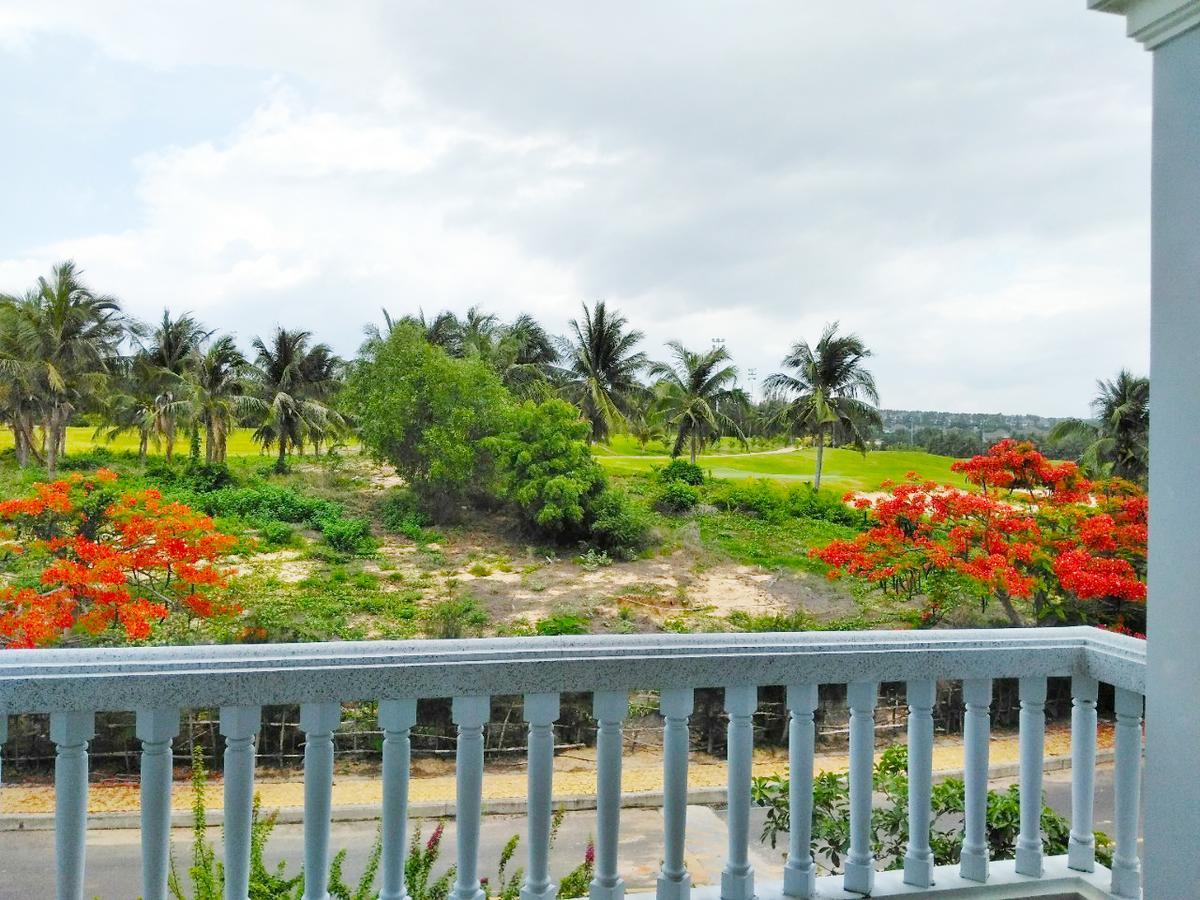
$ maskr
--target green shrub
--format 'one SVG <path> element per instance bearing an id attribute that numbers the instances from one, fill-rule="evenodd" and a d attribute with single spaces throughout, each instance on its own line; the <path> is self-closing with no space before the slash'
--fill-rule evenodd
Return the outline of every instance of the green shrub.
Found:
<path id="1" fill-rule="evenodd" d="M 897 744 L 882 751 L 874 771 L 874 790 L 885 799 L 873 807 L 871 826 L 872 847 L 875 858 L 884 861 L 888 869 L 901 868 L 908 837 L 908 805 L 907 748 Z M 834 872 L 840 871 L 849 846 L 849 776 L 844 772 L 822 772 L 813 779 L 813 848 L 820 858 L 829 858 Z M 934 785 L 932 793 L 933 827 L 930 840 L 936 866 L 958 863 L 963 839 L 961 823 L 964 810 L 964 782 L 957 778 L 949 778 Z M 991 860 L 1013 859 L 1019 826 L 1019 786 L 1013 784 L 1006 792 L 987 791 L 987 838 Z M 758 806 L 768 809 L 761 839 L 775 847 L 779 833 L 790 830 L 788 778 L 778 775 L 754 778 L 751 797 Z M 1069 822 L 1048 806 L 1042 806 L 1041 823 L 1046 855 L 1065 854 L 1069 836 Z M 1112 842 L 1103 832 L 1095 832 L 1097 858 L 1103 865 L 1111 865 Z"/>
<path id="2" fill-rule="evenodd" d="M 368 554 L 374 551 L 375 544 L 371 536 L 370 524 L 366 519 L 355 517 L 338 517 L 321 520 L 318 526 L 327 544 L 337 552 L 350 555 Z"/>
<path id="3" fill-rule="evenodd" d="M 691 484 L 681 480 L 676 480 L 668 483 L 658 495 L 657 504 L 659 508 L 669 512 L 681 513 L 692 509 L 698 504 L 700 497 L 698 489 Z"/>
<path id="4" fill-rule="evenodd" d="M 735 630 L 743 632 L 788 632 L 820 630 L 813 617 L 802 609 L 790 614 L 777 613 L 769 614 L 755 614 L 739 610 L 729 614 L 728 621 Z"/>
<path id="5" fill-rule="evenodd" d="M 287 523 L 275 521 L 261 522 L 257 527 L 260 536 L 265 543 L 272 546 L 286 546 L 292 542 L 295 535 L 293 527 Z"/>
<path id="6" fill-rule="evenodd" d="M 402 322 L 383 341 L 370 342 L 352 367 L 341 400 L 341 408 L 356 420 L 364 447 L 377 457 L 388 461 L 422 499 L 423 508 L 438 513 L 451 513 L 461 501 L 486 493 L 491 481 L 490 454 L 483 441 L 500 433 L 510 397 L 494 371 L 483 360 L 451 358 L 445 351 L 428 343 L 421 328 Z"/>
<path id="7" fill-rule="evenodd" d="M 591 501 L 589 533 L 591 540 L 602 548 L 629 556 L 646 546 L 649 535 L 649 520 L 644 510 L 635 506 L 623 491 L 607 487 Z"/>
<path id="8" fill-rule="evenodd" d="M 675 459 L 658 471 L 657 476 L 660 481 L 666 484 L 678 481 L 695 486 L 702 485 L 706 479 L 700 466 L 682 459 Z"/>
<path id="9" fill-rule="evenodd" d="M 580 538 L 585 532 L 585 519 L 589 502 L 605 485 L 604 476 L 587 443 L 590 426 L 580 419 L 578 409 L 561 400 L 554 399 L 535 404 L 530 400 L 512 410 L 501 434 L 483 442 L 494 456 L 498 480 L 498 495 L 515 506 L 524 521 L 541 535 L 559 540 Z"/>
<path id="10" fill-rule="evenodd" d="M 557 612 L 548 617 L 537 622 L 535 630 L 538 635 L 550 636 L 559 635 L 580 635 L 589 633 L 588 622 L 584 617 L 576 613 L 568 612 Z"/>
<path id="11" fill-rule="evenodd" d="M 380 509 L 380 516 L 384 526 L 390 531 L 404 535 L 413 540 L 420 539 L 422 529 L 430 524 L 430 518 L 421 507 L 420 498 L 412 491 L 406 488 L 401 488 L 392 492 L 384 501 Z"/>
<path id="12" fill-rule="evenodd" d="M 197 493 L 207 493 L 230 486 L 234 483 L 234 479 L 226 465 L 217 463 L 201 463 L 192 461 L 182 471 L 177 482 L 180 486 Z"/>
<path id="13" fill-rule="evenodd" d="M 864 513 L 849 506 L 835 493 L 815 490 L 810 483 L 790 488 L 787 492 L 785 500 L 785 508 L 791 516 L 822 520 L 853 527 L 861 527 L 865 520 Z"/>
<path id="14" fill-rule="evenodd" d="M 465 596 L 436 602 L 425 609 L 421 616 L 422 629 L 429 638 L 438 639 L 458 639 L 480 635 L 490 622 L 487 612 L 474 597 Z"/>
<path id="15" fill-rule="evenodd" d="M 286 487 L 267 485 L 258 487 L 222 488 L 203 495 L 199 502 L 206 513 L 216 516 L 236 516 L 256 522 L 278 521 L 304 525 L 319 529 L 322 521 L 339 518 L 342 514 L 342 506 L 323 499 L 306 496 Z"/>

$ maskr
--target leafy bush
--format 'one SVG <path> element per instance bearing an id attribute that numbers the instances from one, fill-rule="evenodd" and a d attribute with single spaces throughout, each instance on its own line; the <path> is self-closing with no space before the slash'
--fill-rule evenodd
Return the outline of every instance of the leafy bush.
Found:
<path id="1" fill-rule="evenodd" d="M 874 769 L 874 790 L 885 798 L 872 811 L 872 848 L 876 859 L 883 859 L 889 869 L 901 868 L 908 839 L 908 805 L 907 748 L 898 744 L 882 751 Z M 835 873 L 841 871 L 842 861 L 849 848 L 849 776 L 843 772 L 822 772 L 813 779 L 813 849 L 818 859 L 828 859 Z M 932 793 L 932 828 L 930 842 L 936 865 L 952 865 L 959 861 L 962 843 L 961 821 L 964 810 L 964 785 L 962 779 L 950 778 L 934 785 Z M 1013 785 L 1006 792 L 987 791 L 987 833 L 990 859 L 1013 859 L 1019 826 L 1019 786 Z M 788 778 L 777 775 L 754 778 L 752 789 L 753 802 L 768 810 L 761 838 L 774 848 L 779 834 L 790 830 Z M 1049 807 L 1042 806 L 1041 825 L 1046 855 L 1063 855 L 1067 849 L 1070 828 L 1067 820 Z M 1095 832 L 1097 858 L 1103 865 L 1111 865 L 1112 842 L 1103 832 Z"/>
<path id="2" fill-rule="evenodd" d="M 627 555 L 631 555 L 645 546 L 649 536 L 649 522 L 645 511 L 635 506 L 624 492 L 611 488 L 605 488 L 591 502 L 589 532 L 592 541 L 604 549 Z"/>
<path id="3" fill-rule="evenodd" d="M 743 632 L 790 632 L 820 630 L 812 616 L 802 609 L 790 614 L 775 613 L 755 614 L 739 610 L 729 614 L 728 621 L 735 630 Z"/>
<path id="4" fill-rule="evenodd" d="M 366 519 L 355 517 L 337 517 L 321 520 L 319 527 L 327 544 L 337 552 L 350 555 L 360 555 L 372 553 L 376 547 L 371 535 L 370 524 Z"/>
<path id="5" fill-rule="evenodd" d="M 721 481 L 713 483 L 708 489 L 708 497 L 713 504 L 724 509 L 755 516 L 765 521 L 778 523 L 789 517 L 813 519 L 858 528 L 864 525 L 864 513 L 847 506 L 836 494 L 815 490 L 809 483 L 784 489 L 767 479 L 756 479 L 751 481 Z"/>
<path id="6" fill-rule="evenodd" d="M 555 613 L 537 622 L 535 630 L 538 635 L 550 636 L 561 635 L 580 635 L 589 633 L 588 622 L 584 617 L 578 614 L 564 611 Z"/>
<path id="7" fill-rule="evenodd" d="M 380 510 L 380 517 L 386 529 L 406 536 L 413 540 L 419 540 L 423 528 L 430 524 L 430 518 L 422 508 L 418 497 L 410 489 L 402 488 L 392 492 L 384 501 Z"/>
<path id="8" fill-rule="evenodd" d="M 279 521 L 306 525 L 320 530 L 323 522 L 340 518 L 342 514 L 342 506 L 330 501 L 304 495 L 286 487 L 268 485 L 259 487 L 223 488 L 204 495 L 199 500 L 204 510 L 211 515 L 226 516 L 237 516 L 253 522 Z"/>
<path id="9" fill-rule="evenodd" d="M 287 523 L 275 521 L 268 521 L 258 524 L 258 531 L 263 541 L 268 545 L 278 547 L 285 546 L 291 543 L 294 537 L 294 529 Z"/>
<path id="10" fill-rule="evenodd" d="M 466 637 L 478 636 L 490 622 L 487 612 L 474 597 L 466 596 L 436 602 L 427 607 L 421 617 L 422 628 L 427 637 L 435 639 L 460 639 Z"/>
<path id="11" fill-rule="evenodd" d="M 657 504 L 662 510 L 678 513 L 693 509 L 698 503 L 700 498 L 699 491 L 693 485 L 681 480 L 676 480 L 668 483 L 658 496 Z"/>
<path id="12" fill-rule="evenodd" d="M 182 471 L 177 483 L 181 486 L 198 493 L 206 493 L 230 486 L 234 483 L 234 479 L 226 465 L 217 463 L 202 463 L 191 461 Z"/>
<path id="13" fill-rule="evenodd" d="M 675 459 L 658 471 L 657 476 L 659 480 L 665 484 L 680 481 L 693 486 L 701 486 L 705 480 L 704 473 L 700 466 L 682 459 Z"/>
<path id="14" fill-rule="evenodd" d="M 580 567 L 589 572 L 594 572 L 599 570 L 600 568 L 612 565 L 612 560 L 606 551 L 598 551 L 594 548 L 589 548 L 586 552 L 577 557 L 575 561 Z"/>
<path id="15" fill-rule="evenodd" d="M 206 799 L 208 776 L 201 745 L 194 743 L 192 754 L 192 862 L 187 871 L 192 885 L 191 900 L 221 900 L 224 895 L 224 865 L 218 861 L 214 847 L 208 839 Z M 251 828 L 249 897 L 284 900 L 300 900 L 304 894 L 304 872 L 289 876 L 285 862 L 270 870 L 264 860 L 264 851 L 276 824 L 277 811 L 263 816 L 259 797 L 256 793 L 253 804 Z M 362 876 L 356 885 L 350 886 L 344 880 L 342 871 L 347 854 L 345 849 L 340 850 L 329 863 L 328 894 L 334 900 L 369 900 L 377 895 L 374 888 L 382 853 L 381 837 L 377 835 Z M 172 855 L 168 878 L 168 893 L 173 900 L 189 900 Z M 413 900 L 434 900 L 430 894 L 422 897 L 414 895 Z"/>
<path id="16" fill-rule="evenodd" d="M 384 341 L 372 342 L 352 367 L 342 398 L 342 407 L 357 420 L 362 443 L 372 454 L 391 463 L 422 500 L 423 508 L 448 514 L 456 503 L 487 491 L 491 480 L 489 451 L 483 441 L 500 433 L 509 398 L 496 373 L 481 359 L 455 359 L 428 342 L 419 326 L 401 323 Z"/>
<path id="17" fill-rule="evenodd" d="M 564 401 L 555 399 L 536 404 L 529 400 L 513 410 L 502 433 L 484 442 L 495 457 L 500 497 L 514 504 L 524 520 L 539 533 L 557 539 L 582 537 L 589 501 L 605 486 L 605 479 L 587 444 L 590 426 L 580 419 L 578 410 Z"/>

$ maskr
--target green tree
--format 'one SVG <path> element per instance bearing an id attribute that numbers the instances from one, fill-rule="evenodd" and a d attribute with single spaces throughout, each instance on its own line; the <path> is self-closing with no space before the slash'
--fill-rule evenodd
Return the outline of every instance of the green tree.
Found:
<path id="1" fill-rule="evenodd" d="M 381 342 L 365 346 L 350 370 L 341 400 L 342 407 L 356 419 L 364 446 L 374 455 L 391 463 L 428 507 L 444 512 L 461 499 L 487 493 L 490 486 L 490 454 L 483 442 L 501 432 L 509 399 L 496 374 L 479 359 L 454 359 L 442 349 L 429 343 L 422 328 L 413 323 L 401 323 Z"/>
<path id="2" fill-rule="evenodd" d="M 650 368 L 650 374 L 660 379 L 655 386 L 656 404 L 663 414 L 667 428 L 676 434 L 670 455 L 678 457 L 686 444 L 693 465 L 700 447 L 727 434 L 735 435 L 744 441 L 745 436 L 729 413 L 735 408 L 744 406 L 748 401 L 744 392 L 736 387 L 737 369 L 728 363 L 730 358 L 724 347 L 719 346 L 701 354 L 691 351 L 677 341 L 668 343 L 674 362 L 656 362 Z"/>
<path id="3" fill-rule="evenodd" d="M 196 352 L 188 382 L 192 415 L 203 428 L 205 435 L 205 458 L 207 463 L 224 463 L 227 455 L 227 440 L 237 421 L 246 416 L 261 415 L 267 412 L 266 401 L 252 394 L 253 385 L 249 381 L 250 365 L 230 335 L 222 335 L 210 344 Z"/>
<path id="4" fill-rule="evenodd" d="M 838 335 L 838 322 L 826 326 L 815 348 L 802 340 L 795 343 L 781 364 L 792 372 L 769 375 L 764 383 L 767 390 L 788 403 L 780 412 L 794 434 L 811 434 L 816 448 L 814 487 L 819 490 L 823 464 L 823 454 L 826 438 L 836 425 L 848 438 L 848 443 L 865 454 L 868 429 L 883 427 L 877 407 L 879 400 L 874 378 L 864 365 L 871 352 L 856 334 Z"/>
<path id="5" fill-rule="evenodd" d="M 71 260 L 54 266 L 50 278 L 40 277 L 37 287 L 20 298 L 0 295 L 0 304 L 5 308 L 0 323 L 10 333 L 0 343 L 11 354 L 0 360 L 0 368 L 21 380 L 35 398 L 44 431 L 46 467 L 51 478 L 55 477 L 71 414 L 103 394 L 126 327 L 117 299 L 93 292 L 82 280 L 82 273 Z"/>
<path id="6" fill-rule="evenodd" d="M 1122 369 L 1114 380 L 1097 380 L 1097 393 L 1091 403 L 1096 420 L 1067 419 L 1057 423 L 1048 435 L 1052 442 L 1081 437 L 1089 442 L 1078 460 L 1089 474 L 1120 477 L 1144 484 L 1147 480 L 1149 459 L 1149 405 L 1150 379 Z"/>
<path id="7" fill-rule="evenodd" d="M 578 406 L 591 427 L 590 440 L 605 441 L 616 424 L 624 420 L 636 398 L 644 395 L 644 389 L 638 380 L 638 375 L 648 364 L 647 355 L 635 349 L 644 336 L 640 331 L 627 329 L 627 320 L 619 314 L 609 310 L 604 301 L 599 301 L 590 308 L 583 303 L 583 319 L 570 321 L 571 337 L 563 348 L 565 371 L 564 396 Z"/>
<path id="8" fill-rule="evenodd" d="M 164 440 L 167 463 L 173 460 L 178 420 L 187 417 L 186 377 L 199 349 L 211 334 L 189 312 L 172 319 L 169 310 L 164 309 L 161 319 L 150 333 L 150 339 L 143 347 L 140 355 L 144 358 L 138 368 L 157 388 L 154 400 L 154 427 Z"/>
<path id="9" fill-rule="evenodd" d="M 324 365 L 315 365 L 312 356 L 324 361 L 332 358 L 332 353 L 325 344 L 310 346 L 311 332 L 278 328 L 268 342 L 256 337 L 252 344 L 256 352 L 253 374 L 258 394 L 264 405 L 265 419 L 254 433 L 255 440 L 266 447 L 274 445 L 277 449 L 276 471 L 286 470 L 286 453 L 288 448 L 301 448 L 310 431 L 326 429 L 341 417 L 322 401 L 332 389 L 324 381 L 327 371 Z"/>

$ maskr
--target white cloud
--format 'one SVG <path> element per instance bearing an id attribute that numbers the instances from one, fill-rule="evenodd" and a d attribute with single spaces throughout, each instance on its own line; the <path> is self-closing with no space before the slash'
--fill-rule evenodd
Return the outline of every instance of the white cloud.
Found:
<path id="1" fill-rule="evenodd" d="M 846 9 L 792 4 L 553 4 L 147 4 L 121 3 L 62 2 L 0 12 L 0 53 L 28 54 L 67 36 L 92 42 L 112 62 L 146 75 L 188 67 L 251 70 L 262 97 L 251 115 L 230 131 L 131 155 L 134 224 L 27 245 L 0 245 L 0 289 L 16 290 L 59 257 L 77 257 L 96 285 L 119 294 L 135 312 L 148 317 L 163 305 L 192 309 L 246 337 L 279 321 L 312 328 L 347 353 L 381 305 L 397 312 L 483 304 L 505 315 L 529 310 L 560 331 L 584 299 L 608 298 L 645 332 L 652 355 L 671 337 L 700 346 L 721 335 L 744 368 L 772 372 L 788 343 L 837 318 L 872 344 L 886 404 L 1081 413 L 1095 377 L 1146 362 L 1148 69 L 1112 19 L 1026 0 L 999 7 L 874 1 Z"/>

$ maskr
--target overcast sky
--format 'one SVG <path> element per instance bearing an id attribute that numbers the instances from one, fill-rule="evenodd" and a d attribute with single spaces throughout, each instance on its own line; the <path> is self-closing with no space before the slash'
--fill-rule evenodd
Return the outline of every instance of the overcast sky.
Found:
<path id="1" fill-rule="evenodd" d="M 868 341 L 885 407 L 1082 415 L 1096 378 L 1148 366 L 1149 57 L 1124 36 L 1121 18 L 1085 12 L 1083 0 L 858 0 L 854 2 L 280 2 L 19 2 L 0 0 L 0 291 L 21 292 L 56 259 L 76 258 L 94 288 L 115 294 L 139 317 L 187 309 L 245 342 L 277 324 L 307 328 L 349 356 L 381 306 L 395 314 L 481 305 L 506 317 L 529 311 L 559 334 L 584 300 L 607 299 L 643 331 L 652 358 L 673 337 L 699 349 L 722 337 L 745 374 L 774 372 L 789 343 L 836 319 Z"/>

